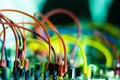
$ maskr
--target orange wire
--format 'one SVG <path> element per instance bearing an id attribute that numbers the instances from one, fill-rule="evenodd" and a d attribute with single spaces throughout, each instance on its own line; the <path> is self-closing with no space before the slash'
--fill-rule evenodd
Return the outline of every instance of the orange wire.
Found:
<path id="1" fill-rule="evenodd" d="M 0 24 L 4 24 L 16 27 L 30 32 L 38 36 L 42 39 L 49 44 L 49 42 L 43 37 L 39 34 L 31 30 L 26 28 L 13 23 L 4 23 L 6 22 L 2 23 L 0 21 Z M 57 57 L 54 49 L 53 46 L 50 46 L 54 54 L 56 62 L 57 64 Z"/>
<path id="2" fill-rule="evenodd" d="M 24 37 L 25 37 L 23 42 L 25 43 L 23 44 L 24 46 L 23 45 L 24 49 L 24 59 L 26 56 L 26 38 L 25 40 L 26 37 L 25 30 L 23 31 L 24 33 Z M 24 28 L 24 23 L 23 26 Z"/>
<path id="3" fill-rule="evenodd" d="M 78 32 L 77 38 L 79 39 L 81 30 L 80 29 L 80 25 L 79 20 L 75 15 L 75 14 L 68 10 L 60 8 L 55 8 L 57 9 L 54 9 L 45 14 L 46 19 L 47 18 L 51 18 L 50 17 L 56 14 L 64 14 L 72 18 L 75 22 L 77 26 Z M 74 46 L 71 53 L 71 58 L 73 58 L 75 51 L 75 46 Z"/>
<path id="4" fill-rule="evenodd" d="M 25 35 L 23 35 L 23 34 L 19 28 L 18 29 L 22 37 L 23 43 L 23 49 L 24 53 L 20 53 L 25 55 L 22 56 L 20 57 L 25 58 L 26 52 L 26 42 Z"/>
<path id="5" fill-rule="evenodd" d="M 18 27 L 18 31 L 19 31 L 21 35 L 23 40 L 23 44 L 24 56 L 21 57 L 25 57 L 26 51 L 26 44 L 25 37 L 22 33 L 20 29 Z M 14 23 L 14 22 L 7 18 L 9 21 L 9 22 Z M 16 57 L 19 58 L 18 54 L 20 53 L 17 53 Z M 17 31 L 17 29 L 15 28 L 16 33 Z M 19 49 L 19 47 L 16 48 Z M 22 54 L 21 52 L 20 54 Z"/>
<path id="6" fill-rule="evenodd" d="M 68 10 L 60 8 L 56 8 L 58 9 L 54 9 L 50 11 L 44 15 L 47 19 L 56 14 L 64 14 L 70 17 L 74 20 L 76 24 L 78 29 L 78 33 L 77 38 L 81 37 L 80 36 L 80 33 L 81 29 L 80 31 L 80 25 L 79 20 L 75 15 L 75 14 Z M 44 20 L 43 19 L 43 21 L 44 21 Z"/>
<path id="7" fill-rule="evenodd" d="M 4 37 L 3 42 L 2 49 L 1 60 L 3 60 L 4 54 L 4 50 L 6 39 L 6 30 L 4 24 L 2 24 L 4 35 L 3 39 Z M 2 22 L 1 18 L 0 17 L 0 22 Z"/>
<path id="8" fill-rule="evenodd" d="M 39 23 L 45 32 L 47 36 L 49 45 L 49 59 L 48 57 L 49 63 L 51 59 L 50 55 L 51 57 L 51 50 L 50 52 L 51 48 L 51 44 L 50 37 L 45 27 L 41 22 L 31 15 L 22 11 L 10 9 L 1 9 L 0 12 L 15 12 L 23 14 L 27 16 L 28 16 L 33 19 L 38 23 Z"/>
<path id="9" fill-rule="evenodd" d="M 66 61 L 64 61 L 66 65 L 67 63 L 66 55 L 67 57 L 66 52 L 66 47 L 64 41 L 59 33 L 53 23 L 49 20 L 44 17 L 46 16 L 44 16 L 41 14 L 39 15 L 43 18 L 44 18 L 44 19 L 50 26 L 49 27 L 57 34 L 61 41 L 63 45 L 64 51 L 65 56 L 64 54 L 65 58 L 63 59 Z M 20 22 L 17 24 L 27 24 L 38 25 L 36 23 L 28 22 Z M 62 57 L 60 57 L 60 60 L 59 64 L 63 63 L 61 61 L 62 61 Z"/>
<path id="10" fill-rule="evenodd" d="M 62 37 L 59 33 L 54 24 L 44 16 L 41 14 L 40 15 L 42 18 L 43 19 L 50 25 L 49 27 L 57 34 L 61 41 L 63 46 L 64 52 L 64 61 L 67 66 L 67 59 L 66 46 L 64 41 Z M 60 57 L 60 64 L 62 64 L 62 61 L 61 63 L 62 59 L 62 54 Z"/>
<path id="11" fill-rule="evenodd" d="M 16 24 L 30 24 L 35 26 L 39 26 L 40 25 L 32 22 L 20 22 Z M 57 59 L 58 60 L 57 57 L 55 56 L 56 59 L 56 63 L 58 63 Z M 55 55 L 56 53 L 54 53 Z M 55 52 L 55 51 L 52 51 Z M 39 34 L 40 35 L 40 34 Z M 52 47 L 53 48 L 53 47 Z M 54 49 L 53 49 L 54 50 Z"/>
<path id="12" fill-rule="evenodd" d="M 18 57 L 18 40 L 15 30 L 12 26 L 10 26 L 14 34 L 16 42 L 16 54 L 15 61 Z M 8 24 L 10 22 L 6 17 L 1 14 L 3 20 L 5 20 Z"/>
<path id="13" fill-rule="evenodd" d="M 1 31 L 0 34 L 0 38 L 1 36 L 4 31 Z M 10 28 L 8 27 L 4 28 L 6 29 Z"/>

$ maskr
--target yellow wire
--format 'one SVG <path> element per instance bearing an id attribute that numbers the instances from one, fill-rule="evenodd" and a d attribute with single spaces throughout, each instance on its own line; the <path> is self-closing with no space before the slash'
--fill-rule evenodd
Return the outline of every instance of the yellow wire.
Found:
<path id="1" fill-rule="evenodd" d="M 84 38 L 83 42 L 83 46 L 85 44 L 89 46 L 93 47 L 99 50 L 105 55 L 106 59 L 106 67 L 111 67 L 112 65 L 112 63 L 113 59 L 110 51 L 101 43 L 95 40 L 92 40 L 88 38 Z"/>
<path id="2" fill-rule="evenodd" d="M 120 37 L 119 34 L 120 36 L 120 31 L 115 25 L 109 24 L 108 23 L 103 25 L 97 25 L 93 23 L 89 23 L 90 27 L 94 29 L 99 29 L 103 30 L 111 35 L 115 37 L 120 38 Z M 101 27 L 102 26 L 104 27 Z"/>
<path id="3" fill-rule="evenodd" d="M 79 41 L 71 36 L 67 35 L 62 35 L 63 40 L 64 38 L 65 43 L 72 43 L 70 44 L 74 43 L 72 44 L 77 44 L 79 48 L 80 49 L 84 60 L 83 71 L 84 74 L 87 74 L 87 60 L 86 55 L 83 48 L 82 47 L 82 46 Z M 53 39 L 54 41 L 56 37 L 57 40 L 58 38 L 54 35 L 51 40 Z"/>
<path id="4" fill-rule="evenodd" d="M 37 50 L 41 50 L 39 49 L 43 50 L 44 49 L 48 52 L 49 52 L 48 47 L 47 45 L 46 47 L 47 44 L 40 41 L 40 40 L 28 38 L 27 41 L 28 42 L 30 42 L 30 44 L 28 44 L 28 47 L 34 51 L 37 49 Z"/>

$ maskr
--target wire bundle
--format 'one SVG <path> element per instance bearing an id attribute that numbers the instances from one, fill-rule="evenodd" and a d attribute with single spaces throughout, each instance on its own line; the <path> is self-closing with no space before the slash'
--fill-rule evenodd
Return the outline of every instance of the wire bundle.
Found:
<path id="1" fill-rule="evenodd" d="M 88 79 L 94 77 L 92 76 L 97 76 L 97 72 L 93 70 L 95 70 L 96 66 L 91 63 L 88 63 L 88 56 L 85 49 L 84 50 L 84 45 L 86 48 L 86 45 L 93 47 L 97 49 L 104 54 L 104 55 L 106 59 L 105 68 L 106 70 L 110 69 L 112 69 L 108 71 L 108 73 L 110 73 L 109 71 L 113 71 L 115 76 L 117 75 L 120 76 L 120 68 L 119 63 L 120 65 L 120 59 L 118 54 L 117 49 L 113 42 L 109 41 L 102 33 L 95 30 L 93 30 L 93 34 L 91 34 L 98 38 L 97 39 L 93 39 L 85 35 L 79 34 L 83 32 L 80 26 L 79 19 L 71 12 L 65 9 L 56 9 L 51 11 L 44 15 L 40 13 L 35 13 L 35 15 L 33 16 L 29 14 L 22 11 L 9 9 L 2 9 L 4 10 L 0 10 L 0 22 L 2 29 L 0 33 L 0 40 L 2 44 L 2 47 L 0 65 L 1 72 L 0 76 L 3 80 L 7 80 L 10 78 L 16 80 L 20 79 L 25 80 L 35 79 L 36 80 L 47 80 L 51 79 L 55 80 L 64 79 Z M 74 37 L 67 34 L 60 34 L 58 29 L 56 27 L 48 18 L 55 14 L 59 14 L 58 13 L 66 14 L 74 20 L 77 26 L 77 37 Z M 11 29 L 15 39 L 15 59 L 13 63 L 14 64 L 12 67 L 11 63 L 12 64 L 8 58 L 8 54 L 6 50 L 6 46 L 7 41 L 6 37 L 7 33 L 7 29 L 11 28 L 9 29 Z M 2 12 L 12 12 L 21 14 L 34 20 L 32 21 L 23 21 L 16 23 L 2 14 Z M 36 59 L 37 53 L 41 56 L 43 57 L 47 57 L 47 61 L 43 61 L 33 64 L 35 65 L 31 64 L 32 61 L 28 59 L 29 52 L 28 54 L 27 51 L 28 47 L 32 49 L 34 53 L 33 59 Z M 74 61 L 73 63 L 69 62 L 75 58 L 81 58 L 82 56 L 82 60 L 78 61 L 81 65 L 73 66 L 75 65 Z M 26 33 L 26 32 L 30 32 L 31 34 L 36 36 L 40 38 L 40 39 L 34 38 L 36 39 L 29 39 Z M 114 53 L 117 61 L 116 65 L 113 70 L 113 60 L 112 53 Z M 27 25 L 31 26 L 35 29 L 39 29 L 41 31 L 35 31 L 25 27 L 25 25 Z M 58 51 L 60 53 L 56 53 L 57 51 L 55 50 L 57 50 L 53 44 L 54 44 L 55 41 L 59 47 L 60 52 Z M 67 44 L 72 44 L 75 46 L 68 51 L 67 47 L 70 46 Z M 55 34 L 52 36 L 49 35 L 49 30 L 52 30 Z M 113 52 L 111 53 L 108 47 L 104 46 L 106 45 L 109 46 L 112 50 Z M 46 34 L 44 35 L 40 33 L 42 30 Z M 37 19 L 36 16 L 38 16 L 42 19 L 40 20 Z M 80 49 L 78 53 L 75 52 L 76 49 Z M 99 41 L 100 39 L 105 41 L 103 43 Z M 108 75 L 106 71 L 105 77 Z M 104 74 L 99 74 L 99 76 L 102 76 Z M 64 53 L 64 59 L 62 54 L 62 53 Z M 102 70 L 101 69 L 100 67 L 98 71 Z M 7 76 L 4 75 L 6 72 Z M 52 55 L 54 55 L 54 59 L 53 57 Z M 2 39 L 3 36 L 3 41 Z M 77 54 L 78 56 L 75 55 Z M 51 61 L 54 60 L 56 61 Z M 83 64 L 82 62 L 83 59 Z"/>

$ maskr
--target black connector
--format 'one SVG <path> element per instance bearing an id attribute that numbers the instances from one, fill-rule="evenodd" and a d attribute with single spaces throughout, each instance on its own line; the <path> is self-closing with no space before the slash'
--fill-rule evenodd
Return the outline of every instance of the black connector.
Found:
<path id="1" fill-rule="evenodd" d="M 57 75 L 58 73 L 58 67 L 59 65 L 58 64 L 54 64 L 54 70 L 57 71 Z"/>
<path id="2" fill-rule="evenodd" d="M 35 80 L 39 80 L 40 78 L 40 70 L 36 70 L 35 73 Z"/>
<path id="3" fill-rule="evenodd" d="M 36 70 L 40 70 L 41 66 L 38 62 L 35 67 L 36 67 Z"/>
<path id="4" fill-rule="evenodd" d="M 35 80 L 39 80 L 40 76 L 40 70 L 41 66 L 38 62 L 35 67 L 36 67 L 35 74 Z"/>
<path id="5" fill-rule="evenodd" d="M 13 70 L 13 74 L 14 80 L 18 80 L 20 77 L 20 68 L 15 67 Z"/>
<path id="6" fill-rule="evenodd" d="M 9 80 L 9 76 L 8 78 L 9 72 L 6 67 L 4 67 L 2 68 L 2 72 L 1 76 L 2 80 Z"/>
<path id="7" fill-rule="evenodd" d="M 75 68 L 70 68 L 69 71 L 69 78 L 70 78 L 74 79 L 75 77 Z"/>
<path id="8" fill-rule="evenodd" d="M 28 70 L 25 72 L 25 80 L 30 80 L 31 72 L 32 71 Z"/>
<path id="9" fill-rule="evenodd" d="M 20 69 L 20 77 L 24 77 L 25 75 L 25 68 L 21 68 L 23 69 Z"/>
<path id="10" fill-rule="evenodd" d="M 33 68 L 31 68 L 31 76 L 33 76 L 35 71 L 35 69 Z"/>
<path id="11" fill-rule="evenodd" d="M 52 75 L 54 70 L 54 64 L 53 63 L 49 63 L 48 66 L 49 74 Z"/>
<path id="12" fill-rule="evenodd" d="M 81 76 L 81 70 L 82 72 L 81 68 L 75 68 L 75 77 Z"/>
<path id="13" fill-rule="evenodd" d="M 57 71 L 54 70 L 53 73 L 53 80 L 57 80 Z"/>

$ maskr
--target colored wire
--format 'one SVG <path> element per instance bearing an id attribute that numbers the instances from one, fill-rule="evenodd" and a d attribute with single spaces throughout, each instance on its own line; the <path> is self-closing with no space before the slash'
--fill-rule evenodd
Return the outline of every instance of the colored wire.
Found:
<path id="1" fill-rule="evenodd" d="M 4 54 L 4 50 L 6 39 L 6 30 L 4 24 L 2 24 L 3 29 L 4 33 L 3 42 L 2 49 L 1 60 L 3 60 Z M 2 22 L 1 18 L 0 17 L 0 22 Z"/>
<path id="2" fill-rule="evenodd" d="M 1 31 L 0 34 L 0 38 L 1 36 L 2 35 L 4 31 Z M 9 27 L 6 27 L 7 30 Z"/>
<path id="3" fill-rule="evenodd" d="M 56 56 L 56 54 L 54 48 L 52 46 L 52 50 L 55 55 Z M 36 24 L 28 23 L 18 23 L 21 24 L 30 24 L 34 25 Z M 58 63 L 57 58 L 57 57 L 55 57 L 56 63 Z"/>
<path id="4" fill-rule="evenodd" d="M 83 69 L 83 73 L 87 74 L 87 58 L 85 57 L 87 57 L 82 46 L 78 40 L 68 35 L 62 35 L 63 40 L 67 43 L 72 43 L 78 45 L 78 46 L 81 51 L 84 61 Z M 58 38 L 55 36 L 52 37 L 53 41 L 54 40 Z"/>
<path id="5" fill-rule="evenodd" d="M 25 35 L 23 35 L 23 34 L 19 28 L 18 29 L 19 33 L 20 32 L 22 39 L 23 45 L 22 49 L 24 53 L 19 53 L 25 55 L 20 57 L 24 58 L 27 56 L 25 56 L 26 54 L 26 44 Z"/>
<path id="6" fill-rule="evenodd" d="M 56 33 L 62 42 L 64 50 L 64 55 L 65 53 L 64 57 L 65 55 L 64 61 L 67 66 L 67 60 L 66 49 L 64 41 L 61 36 L 58 32 L 54 24 L 51 24 L 53 23 L 49 20 L 45 18 L 45 15 L 44 17 L 41 13 L 40 15 L 48 24 L 50 28 L 51 29 Z M 37 27 L 38 24 L 30 22 L 20 22 L 17 24 L 29 24 L 36 25 Z M 62 60 L 62 57 L 61 56 L 59 61 L 63 61 Z M 62 62 L 59 63 L 61 64 Z M 36 14 L 35 13 L 35 15 L 36 15 Z"/>
<path id="7" fill-rule="evenodd" d="M 16 31 L 19 37 L 21 36 L 22 38 L 23 47 L 22 48 L 23 51 L 21 51 L 25 53 L 19 53 L 18 55 L 18 59 L 19 57 L 24 58 L 25 58 L 26 52 L 26 46 L 25 35 L 23 35 L 23 34 L 19 28 L 15 28 Z M 21 46 L 20 43 L 21 45 L 21 40 L 19 38 L 19 47 Z M 13 24 L 15 22 L 13 22 L 10 20 Z M 19 48 L 18 48 L 19 50 L 21 49 Z M 20 36 L 19 34 L 20 32 Z M 21 56 L 19 55 L 21 54 Z M 23 56 L 22 57 L 22 55 L 23 55 Z"/>
<path id="8" fill-rule="evenodd" d="M 10 9 L 1 9 L 0 12 L 15 12 L 23 14 L 30 17 L 30 18 L 34 19 L 37 23 L 41 25 L 41 26 L 45 32 L 47 36 L 49 45 L 49 58 L 48 56 L 49 63 L 51 59 L 50 55 L 51 57 L 51 53 L 50 49 L 51 51 L 51 46 L 50 37 L 44 25 L 38 20 L 34 17 L 29 14 L 26 13 L 22 11 Z"/>
<path id="9" fill-rule="evenodd" d="M 20 50 L 21 50 L 20 47 L 22 45 L 21 40 L 21 36 L 22 38 L 23 44 L 24 44 L 24 40 L 25 38 L 20 29 L 15 27 L 15 29 L 14 27 L 17 37 L 18 37 L 19 45 L 17 48 L 19 49 L 17 50 L 20 51 L 19 53 L 18 51 L 18 53 L 16 57 L 19 58 L 20 58 L 20 54 L 21 54 L 23 53 L 20 53 L 21 51 Z M 9 19 L 8 19 L 11 23 L 15 23 Z M 24 49 L 24 45 L 23 46 Z M 22 50 L 23 50 L 23 49 L 22 48 Z"/>
<path id="10" fill-rule="evenodd" d="M 56 33 L 62 42 L 64 50 L 64 60 L 65 64 L 67 64 L 67 60 L 66 49 L 64 41 L 61 36 L 58 32 L 54 25 L 53 26 L 52 22 L 47 19 L 46 20 L 46 21 L 51 29 Z M 37 27 L 38 24 L 30 22 L 20 22 L 17 24 L 30 24 L 35 26 L 36 25 Z M 62 61 L 62 57 L 60 57 L 60 61 Z M 42 15 L 41 16 L 42 18 L 46 18 Z M 58 62 L 61 64 L 63 62 Z M 61 48 L 61 47 L 60 46 L 60 48 Z"/>
<path id="11" fill-rule="evenodd" d="M 31 39 L 31 38 L 29 38 L 27 39 L 27 42 L 30 42 L 28 47 L 31 47 L 32 49 L 35 50 L 33 49 L 34 48 L 33 45 L 31 45 L 31 43 L 36 43 L 39 44 L 40 46 L 37 46 L 37 49 L 38 47 L 42 47 L 45 48 L 47 50 L 47 52 L 49 52 L 48 48 L 47 47 L 43 42 L 41 42 L 40 40 L 37 40 L 37 39 Z M 33 47 L 33 48 L 32 47 Z"/>
<path id="12" fill-rule="evenodd" d="M 46 43 L 43 43 L 43 42 L 37 39 L 32 39 L 32 38 L 29 38 L 27 39 L 28 44 L 27 45 L 28 48 L 31 49 L 32 51 L 40 51 L 40 53 L 38 52 L 39 55 L 42 55 L 42 57 L 40 58 L 40 61 L 42 61 L 42 59 L 44 59 L 44 57 L 46 57 L 46 53 L 48 53 L 49 52 L 49 50 L 46 44 Z M 45 51 L 45 53 L 41 53 L 41 51 Z M 42 54 L 44 54 L 43 56 Z M 47 55 L 48 55 L 48 54 Z M 52 62 L 53 62 L 53 61 Z"/>
<path id="13" fill-rule="evenodd" d="M 39 24 L 31 22 L 20 22 L 16 24 L 31 24 L 33 26 L 39 26 Z M 48 22 L 50 26 L 48 27 L 54 27 L 52 26 L 51 26 L 49 22 Z M 56 61 L 57 63 L 59 62 L 57 61 Z M 56 60 L 58 60 L 57 58 Z M 60 35 L 59 34 L 59 36 L 60 36 Z M 56 54 L 56 53 L 55 52 L 55 54 Z M 65 58 L 65 60 L 66 60 L 66 59 Z"/>
<path id="14" fill-rule="evenodd" d="M 22 50 L 24 50 L 22 52 L 24 53 L 19 53 L 18 55 L 22 54 L 20 55 L 22 56 L 18 56 L 18 59 L 20 57 L 24 59 L 25 59 L 26 55 L 26 40 L 25 39 L 26 37 L 24 32 L 24 36 L 22 32 L 19 28 L 15 28 L 15 30 L 18 36 L 18 39 L 21 35 L 23 44 Z M 19 47 L 20 47 L 21 40 L 19 38 Z M 14 22 L 9 19 L 10 22 L 14 23 Z M 20 48 L 18 48 L 19 49 L 20 51 Z M 20 36 L 19 34 L 20 32 Z"/>
<path id="15" fill-rule="evenodd" d="M 44 15 L 46 18 L 50 18 L 52 16 L 56 14 L 64 14 L 72 18 L 75 22 L 77 26 L 78 33 L 77 37 L 79 38 L 80 34 L 80 25 L 79 20 L 75 15 L 75 14 L 68 10 L 60 8 L 55 8 L 57 9 L 54 9 L 50 11 Z M 43 21 L 44 21 L 44 20 L 43 19 Z"/>
<path id="16" fill-rule="evenodd" d="M 41 41 L 37 39 L 27 38 L 27 43 L 28 41 L 27 48 L 28 48 L 33 51 L 36 52 L 34 51 L 38 51 L 38 54 L 41 56 L 40 61 L 42 61 L 48 54 L 46 53 L 49 53 L 49 50 L 46 44 L 47 43 L 44 43 Z M 39 51 L 40 51 L 40 52 L 39 53 Z M 45 53 L 44 54 L 44 52 L 45 52 Z M 53 62 L 53 61 L 52 60 L 52 62 Z"/>
<path id="17" fill-rule="evenodd" d="M 22 30 L 19 30 L 22 35 L 23 47 L 23 52 L 24 50 L 22 58 L 25 59 L 26 57 L 26 37 L 25 30 L 23 30 L 23 35 L 21 31 Z M 24 24 L 21 25 L 24 27 Z M 23 22 L 23 18 L 22 16 L 22 20 Z"/>
<path id="18" fill-rule="evenodd" d="M 39 14 L 40 17 L 47 22 L 50 28 L 51 29 L 57 34 L 62 43 L 64 51 L 64 62 L 66 66 L 67 64 L 67 59 L 66 46 L 63 39 L 62 38 L 58 31 L 53 23 L 44 16 L 41 14 Z M 60 60 L 59 64 L 62 64 L 62 53 L 60 56 L 59 62 Z"/>
<path id="19" fill-rule="evenodd" d="M 37 33 L 31 30 L 24 27 L 20 26 L 16 24 L 10 23 L 1 23 L 0 21 L 0 24 L 4 24 L 16 27 L 30 32 L 38 36 L 46 42 L 48 43 L 49 46 L 49 42 L 43 37 Z M 51 45 L 51 48 L 53 52 L 55 57 L 56 63 L 58 63 L 56 54 L 54 49 Z"/>
<path id="20" fill-rule="evenodd" d="M 120 63 L 120 58 L 118 54 L 117 50 L 114 44 L 107 39 L 104 35 L 98 32 L 95 32 L 95 35 L 102 39 L 104 43 L 108 44 L 112 49 L 114 54 L 116 58 L 118 63 Z"/>
<path id="21" fill-rule="evenodd" d="M 18 57 L 18 38 L 14 27 L 12 26 L 9 27 L 12 29 L 12 30 L 14 34 L 16 42 L 16 54 L 15 61 Z M 6 21 L 7 23 L 11 23 L 11 21 L 9 21 L 6 17 L 1 14 L 2 15 L 2 19 Z"/>
<path id="22" fill-rule="evenodd" d="M 106 67 L 111 67 L 112 65 L 113 58 L 112 57 L 111 53 L 104 45 L 99 42 L 95 40 L 91 40 L 87 38 L 86 37 L 83 41 L 83 44 L 85 44 L 89 46 L 93 47 L 99 50 L 105 55 L 106 59 Z"/>
<path id="23" fill-rule="evenodd" d="M 8 60 L 8 54 L 6 48 L 7 47 L 4 47 L 5 53 L 5 59 Z M 3 42 L 0 38 L 0 41 L 3 45 Z"/>
<path id="24" fill-rule="evenodd" d="M 72 18 L 75 22 L 77 26 L 78 33 L 77 37 L 79 40 L 81 30 L 80 29 L 80 25 L 79 20 L 75 15 L 75 14 L 68 10 L 60 8 L 55 8 L 57 9 L 54 9 L 45 14 L 46 19 L 47 18 L 51 18 L 50 17 L 56 14 L 64 14 Z M 72 56 L 74 55 L 75 51 L 75 46 L 74 46 L 71 53 L 71 58 L 74 58 Z M 44 20 L 43 19 L 43 21 L 44 21 Z"/>
<path id="25" fill-rule="evenodd" d="M 98 25 L 93 24 L 95 23 L 90 23 L 90 28 L 96 29 L 102 31 L 106 32 L 111 35 L 115 37 L 120 39 L 120 35 L 119 37 L 120 33 L 120 30 L 115 26 L 110 24 Z M 104 28 L 103 29 L 103 27 L 104 27 Z"/>
<path id="26" fill-rule="evenodd" d="M 24 53 L 23 56 L 20 57 L 25 58 L 25 55 L 26 55 L 26 40 L 25 40 L 25 36 L 23 34 L 20 29 L 14 28 L 17 36 L 18 36 L 18 39 L 19 39 L 17 42 L 19 41 L 19 46 L 15 48 L 18 49 L 18 52 L 20 49 L 19 47 L 20 47 L 20 44 L 21 44 L 20 35 L 21 35 L 22 38 L 22 41 L 23 41 L 23 50 L 24 50 Z M 16 58 L 19 58 L 19 54 L 22 54 L 22 53 L 18 53 L 16 52 Z M 13 21 L 11 21 L 10 19 L 6 18 L 9 22 L 14 23 Z M 20 33 L 20 35 L 19 34 Z M 17 51 L 17 50 L 16 50 Z"/>

